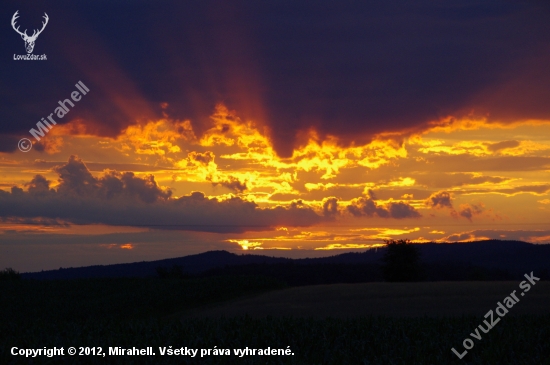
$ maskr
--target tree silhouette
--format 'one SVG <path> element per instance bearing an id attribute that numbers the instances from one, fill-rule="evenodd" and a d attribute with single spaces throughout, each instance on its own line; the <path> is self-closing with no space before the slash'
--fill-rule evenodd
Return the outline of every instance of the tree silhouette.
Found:
<path id="1" fill-rule="evenodd" d="M 177 279 L 186 279 L 190 277 L 190 274 L 185 271 L 184 270 L 182 266 L 174 264 L 173 266 L 169 268 L 165 267 L 158 267 L 157 266 L 156 271 L 159 277 L 163 279 L 170 279 L 168 278 Z"/>
<path id="2" fill-rule="evenodd" d="M 21 278 L 21 274 L 11 268 L 7 268 L 3 270 L 0 270 L 0 280 L 13 280 L 20 280 Z"/>
<path id="3" fill-rule="evenodd" d="M 383 263 L 383 275 L 385 280 L 389 282 L 403 282 L 420 281 L 420 253 L 419 249 L 408 240 L 385 240 L 386 251 L 382 259 Z"/>

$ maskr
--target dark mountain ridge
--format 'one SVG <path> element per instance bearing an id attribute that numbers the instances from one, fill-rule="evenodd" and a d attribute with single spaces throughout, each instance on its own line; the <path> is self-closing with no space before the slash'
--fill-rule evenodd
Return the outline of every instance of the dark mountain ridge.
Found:
<path id="1" fill-rule="evenodd" d="M 74 268 L 61 268 L 57 270 L 23 273 L 22 277 L 28 279 L 72 279 L 83 278 L 140 277 L 156 276 L 158 267 L 168 268 L 178 266 L 190 274 L 201 274 L 213 271 L 221 274 L 234 267 L 246 267 L 271 266 L 275 267 L 308 266 L 341 268 L 345 266 L 370 265 L 374 267 L 378 265 L 386 249 L 382 247 L 361 252 L 344 253 L 328 257 L 295 259 L 248 254 L 236 254 L 225 251 L 210 251 L 199 254 L 154 261 L 107 265 L 102 265 Z M 421 261 L 428 269 L 430 279 L 446 267 L 454 267 L 457 271 L 470 267 L 505 272 L 512 278 L 520 276 L 528 272 L 550 271 L 550 244 L 535 244 L 519 241 L 486 240 L 482 241 L 451 243 L 433 243 L 417 244 L 421 253 Z M 254 272 L 251 268 L 245 272 Z M 302 273 L 305 268 L 300 269 Z"/>

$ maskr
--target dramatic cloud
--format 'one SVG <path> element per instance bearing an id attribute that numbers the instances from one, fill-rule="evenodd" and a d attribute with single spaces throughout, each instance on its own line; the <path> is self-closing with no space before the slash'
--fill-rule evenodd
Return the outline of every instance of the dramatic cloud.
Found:
<path id="1" fill-rule="evenodd" d="M 88 224 L 101 223 L 109 225 L 154 227 L 161 229 L 174 229 L 213 232 L 237 232 L 271 230 L 278 226 L 310 226 L 326 220 L 301 201 L 294 202 L 287 207 L 261 208 L 254 203 L 235 197 L 223 200 L 206 197 L 202 192 L 194 192 L 176 199 L 171 198 L 171 191 L 159 187 L 151 175 L 143 178 L 137 177 L 132 173 L 108 171 L 102 177 L 94 177 L 79 158 L 72 156 L 67 163 L 53 169 L 59 174 L 59 184 L 56 189 L 50 187 L 50 181 L 39 175 L 27 184 L 28 191 L 13 186 L 10 193 L 0 190 L 0 219 L 34 219 L 59 220 L 76 224 Z"/>
<path id="2" fill-rule="evenodd" d="M 328 217 L 332 217 L 338 214 L 338 199 L 334 197 L 331 197 L 323 199 L 323 215 Z"/>
<path id="3" fill-rule="evenodd" d="M 438 209 L 442 208 L 449 209 L 451 216 L 457 218 L 462 217 L 467 219 L 472 222 L 472 216 L 481 214 L 485 210 L 482 204 L 477 205 L 467 204 L 460 204 L 458 212 L 454 207 L 452 201 L 452 197 L 450 193 L 445 191 L 438 191 L 440 192 L 433 193 L 425 202 L 429 207 Z"/>
<path id="4" fill-rule="evenodd" d="M 153 203 L 158 200 L 165 200 L 171 196 L 172 192 L 168 190 L 161 189 L 155 181 L 154 176 L 150 175 L 142 179 L 135 176 L 133 172 L 128 172 L 120 173 L 113 171 L 108 171 L 103 177 L 97 178 L 92 175 L 84 163 L 77 156 L 71 156 L 67 164 L 55 167 L 53 169 L 59 176 L 59 185 L 56 191 L 63 195 L 69 196 L 73 195 L 85 197 L 97 197 L 111 199 L 121 196 L 129 198 L 139 198 L 142 202 L 149 203 Z M 43 191 L 49 187 L 43 176 L 37 176 L 29 183 L 29 193 L 36 191 L 32 187 L 39 186 Z"/>
<path id="5" fill-rule="evenodd" d="M 8 135 L 4 135 L 0 134 L 0 153 L 3 152 L 12 152 L 17 151 L 17 149 L 19 138 L 14 136 Z M 3 131 L 2 125 L 0 121 L 0 133 L 4 132 Z"/>
<path id="6" fill-rule="evenodd" d="M 438 192 L 434 193 L 428 198 L 427 203 L 428 205 L 433 208 L 453 208 L 451 201 L 451 196 L 449 192 L 443 191 Z"/>
<path id="7" fill-rule="evenodd" d="M 458 211 L 452 210 L 451 215 L 463 217 L 467 219 L 471 222 L 474 215 L 478 215 L 482 213 L 484 210 L 483 206 L 481 205 L 461 204 Z"/>
<path id="8" fill-rule="evenodd" d="M 472 173 L 442 173 L 435 171 L 429 171 L 415 176 L 417 183 L 436 188 L 449 188 L 457 186 L 470 185 L 475 185 L 487 183 L 497 184 L 509 180 L 508 178 L 495 176 L 476 175 Z"/>
<path id="9" fill-rule="evenodd" d="M 298 250 L 321 248 L 367 247 L 390 238 L 429 240 L 469 231 L 468 226 L 487 229 L 509 224 L 518 229 L 544 228 L 550 217 L 550 26 L 550 1 L 490 1 L 454 0 L 450 2 L 391 0 L 375 2 L 339 1 L 267 1 L 177 0 L 120 2 L 22 1 L 4 0 L 8 16 L 19 10 L 22 27 L 30 27 L 47 12 L 51 22 L 36 44 L 35 54 L 47 54 L 49 61 L 28 63 L 5 57 L 0 59 L 0 110 L 0 233 L 7 248 L 26 256 L 25 248 L 12 237 L 56 234 L 87 237 L 110 232 L 147 232 L 151 250 L 164 250 L 166 236 L 179 251 L 166 251 L 163 257 L 229 246 L 208 246 L 208 242 L 221 241 L 237 250 L 280 248 Z M 91 90 L 26 154 L 16 146 L 40 120 L 58 108 L 58 101 L 69 98 L 79 79 Z M 8 29 L 3 46 L 11 54 L 24 53 L 21 37 Z M 98 244 L 132 245 L 133 254 L 143 249 L 139 241 L 103 238 Z"/>
<path id="10" fill-rule="evenodd" d="M 468 155 L 431 155 L 429 157 L 431 170 L 435 170 L 438 172 L 458 173 L 457 172 L 471 173 L 472 171 L 479 172 L 496 171 L 500 172 L 521 171 L 534 171 L 550 169 L 550 157 L 546 156 L 508 156 L 484 158 Z M 415 160 L 403 162 L 406 167 L 413 168 L 411 165 L 416 165 L 417 169 L 419 165 Z"/>
<path id="11" fill-rule="evenodd" d="M 504 141 L 496 143 L 490 144 L 487 146 L 490 151 L 495 152 L 496 152 L 503 149 L 512 148 L 516 147 L 520 145 L 520 142 L 516 140 L 511 140 L 507 141 Z"/>
<path id="12" fill-rule="evenodd" d="M 418 218 L 422 216 L 415 208 L 408 204 L 403 202 L 392 202 L 387 205 L 387 209 L 388 209 L 391 217 L 396 219 L 411 218 Z"/>
<path id="13" fill-rule="evenodd" d="M 425 130 L 449 116 L 459 118 L 473 114 L 504 123 L 538 119 L 550 119 L 550 69 L 550 32 L 548 20 L 550 8 L 546 2 L 520 2 L 509 0 L 494 2 L 473 2 L 465 0 L 438 4 L 428 1 L 391 0 L 377 3 L 315 1 L 272 2 L 207 0 L 182 2 L 166 1 L 161 7 L 149 2 L 134 2 L 130 4 L 63 1 L 46 5 L 48 15 L 59 25 L 50 27 L 37 43 L 35 51 L 55 57 L 55 62 L 24 70 L 25 64 L 6 58 L 0 62 L 3 119 L 0 125 L 0 135 L 24 135 L 73 91 L 75 82 L 82 80 L 91 90 L 57 125 L 62 125 L 72 120 L 83 120 L 87 133 L 114 137 L 137 121 L 169 116 L 176 120 L 191 120 L 199 138 L 210 125 L 210 116 L 216 104 L 223 102 L 245 120 L 254 120 L 267 128 L 277 154 L 288 157 L 312 127 L 322 141 L 329 135 L 338 136 L 341 143 L 365 143 L 380 133 L 398 140 L 403 136 Z M 25 14 L 25 19 L 39 19 L 44 9 L 32 4 L 8 1 L 5 8 Z M 14 33 L 3 43 L 14 54 L 22 51 L 21 39 Z M 16 151 L 11 137 L 1 151 Z M 508 145 L 491 145 L 496 152 Z"/>
<path id="14" fill-rule="evenodd" d="M 544 195 L 550 192 L 550 184 L 539 184 L 535 185 L 526 185 L 518 186 L 511 188 L 501 188 L 483 189 L 457 190 L 454 191 L 465 194 L 478 194 L 483 193 L 500 194 L 508 196 L 513 196 L 519 194 L 526 193 L 536 195 Z"/>
<path id="15" fill-rule="evenodd" d="M 474 230 L 452 234 L 442 238 L 438 241 L 447 242 L 453 242 L 484 239 L 495 239 L 518 240 L 527 242 L 544 243 L 548 243 L 550 240 L 550 230 L 545 229 L 537 230 L 528 230 L 520 229 L 516 230 L 496 229 L 480 229 L 478 230 Z"/>
<path id="16" fill-rule="evenodd" d="M 225 180 L 216 181 L 212 181 L 212 184 L 215 186 L 219 184 L 235 192 L 236 193 L 240 193 L 244 192 L 247 188 L 246 183 L 241 183 L 237 178 L 230 176 Z"/>
<path id="17" fill-rule="evenodd" d="M 408 204 L 403 202 L 390 202 L 384 206 L 378 205 L 375 201 L 376 197 L 373 191 L 369 189 L 367 197 L 363 197 L 352 200 L 351 204 L 346 207 L 351 214 L 357 217 L 365 216 L 370 217 L 377 216 L 381 218 L 392 218 L 396 219 L 413 218 L 418 218 L 422 216 L 415 208 Z"/>
<path id="18" fill-rule="evenodd" d="M 188 154 L 188 157 L 192 160 L 197 161 L 203 164 L 208 165 L 209 163 L 214 161 L 215 156 L 211 151 L 207 151 L 203 153 L 201 153 L 193 151 Z"/>

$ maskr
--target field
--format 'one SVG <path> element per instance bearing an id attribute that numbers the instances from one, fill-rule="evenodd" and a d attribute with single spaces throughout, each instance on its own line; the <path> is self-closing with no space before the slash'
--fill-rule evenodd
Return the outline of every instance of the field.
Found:
<path id="1" fill-rule="evenodd" d="M 514 290 L 519 296 L 518 282 L 429 282 L 407 283 L 374 283 L 319 285 L 303 287 L 296 287 L 273 291 L 249 298 L 237 299 L 220 305 L 188 311 L 181 315 L 185 318 L 192 316 L 209 317 L 249 315 L 253 317 L 278 316 L 290 316 L 323 318 L 328 316 L 338 318 L 354 318 L 371 315 L 396 317 L 445 316 L 476 315 L 480 317 L 494 307 Z M 550 282 L 539 282 L 525 295 L 519 303 L 510 310 L 510 315 L 530 314 L 535 315 L 550 314 Z"/>
<path id="2" fill-rule="evenodd" d="M 355 364 L 550 364 L 550 315 L 547 304 L 550 295 L 548 283 L 540 282 L 487 334 L 480 332 L 482 337 L 461 361 L 451 351 L 451 346 L 463 353 L 463 342 L 483 321 L 483 315 L 517 287 L 517 282 L 476 282 L 396 284 L 380 283 L 284 288 L 283 284 L 266 278 L 237 276 L 195 279 L 131 279 L 0 282 L 0 364 L 83 364 Z M 13 345 L 20 348 L 67 347 L 100 347 L 106 356 L 76 356 L 26 358 L 9 354 Z M 123 348 L 153 348 L 156 356 L 117 356 L 108 354 L 108 348 L 117 346 Z M 234 355 L 234 349 L 286 349 L 294 355 Z M 161 357 L 159 347 L 198 349 L 196 357 L 178 355 Z M 202 357 L 200 350 L 212 352 Z M 471 315 L 458 315 L 463 309 Z"/>

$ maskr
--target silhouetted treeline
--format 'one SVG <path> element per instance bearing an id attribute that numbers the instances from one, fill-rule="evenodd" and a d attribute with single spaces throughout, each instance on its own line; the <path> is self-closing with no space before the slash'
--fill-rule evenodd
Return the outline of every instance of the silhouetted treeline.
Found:
<path id="1" fill-rule="evenodd" d="M 269 271 L 273 277 L 287 277 L 290 285 L 307 285 L 301 283 L 380 281 L 384 280 L 380 270 L 387 247 L 383 247 L 362 252 L 338 254 L 330 257 L 295 259 L 248 254 L 236 254 L 223 251 L 211 251 L 195 255 L 156 261 L 62 269 L 20 274 L 23 279 L 59 279 L 178 276 L 180 275 L 174 267 L 180 267 L 184 272 L 195 276 L 206 275 L 209 271 L 230 272 L 225 267 L 234 267 L 232 271 L 245 270 L 238 266 L 252 265 L 246 270 Z M 434 243 L 412 244 L 419 249 L 420 276 L 413 280 L 518 280 L 531 271 L 547 279 L 550 268 L 550 244 L 533 244 L 517 241 L 488 240 L 484 241 L 457 243 Z M 415 276 L 410 274 L 401 275 L 400 281 Z"/>
<path id="2" fill-rule="evenodd" d="M 5 268 L 7 269 L 0 270 L 0 280 L 5 281 L 11 281 L 20 280 L 21 278 L 21 274 L 13 269 L 11 268 Z"/>
<path id="3" fill-rule="evenodd" d="M 174 264 L 172 267 L 164 267 L 160 266 L 156 268 L 157 275 L 161 278 L 164 279 L 170 278 L 181 279 L 186 279 L 191 277 L 191 274 L 184 270 L 182 266 Z"/>
<path id="4" fill-rule="evenodd" d="M 435 262 L 423 262 L 422 253 L 427 249 L 439 249 L 440 246 L 415 244 L 407 240 L 388 240 L 385 247 L 381 249 L 382 255 L 377 257 L 375 262 L 363 263 L 357 262 L 358 256 L 346 256 L 346 259 L 354 259 L 351 264 L 338 262 L 339 256 L 328 258 L 321 262 L 313 260 L 296 260 L 284 263 L 269 263 L 226 266 L 222 268 L 214 268 L 205 272 L 201 276 L 222 275 L 259 275 L 273 278 L 282 281 L 291 286 L 313 285 L 343 283 L 354 283 L 380 281 L 398 282 L 433 281 L 469 281 L 488 280 L 492 281 L 522 279 L 523 272 L 512 272 L 507 269 L 495 267 L 475 265 L 470 262 L 453 261 Z M 548 269 L 539 269 L 536 274 L 543 279 L 548 280 Z M 505 251 L 522 245 L 522 243 L 503 246 Z M 494 256 L 498 257 L 501 253 L 495 251 Z"/>
<path id="5" fill-rule="evenodd" d="M 379 282 L 384 281 L 383 265 L 379 264 L 333 264 L 329 263 L 319 264 L 303 264 L 290 263 L 286 264 L 253 264 L 230 266 L 208 270 L 198 276 L 253 275 L 259 275 L 276 279 L 284 282 L 290 286 L 299 286 L 344 283 Z M 420 263 L 420 276 L 413 280 L 395 280 L 399 281 L 476 281 L 480 280 L 495 281 L 521 280 L 523 276 L 513 275 L 507 270 L 487 268 L 461 263 L 447 262 L 449 263 L 434 264 Z M 543 280 L 550 280 L 549 270 L 534 270 L 535 275 Z"/>

